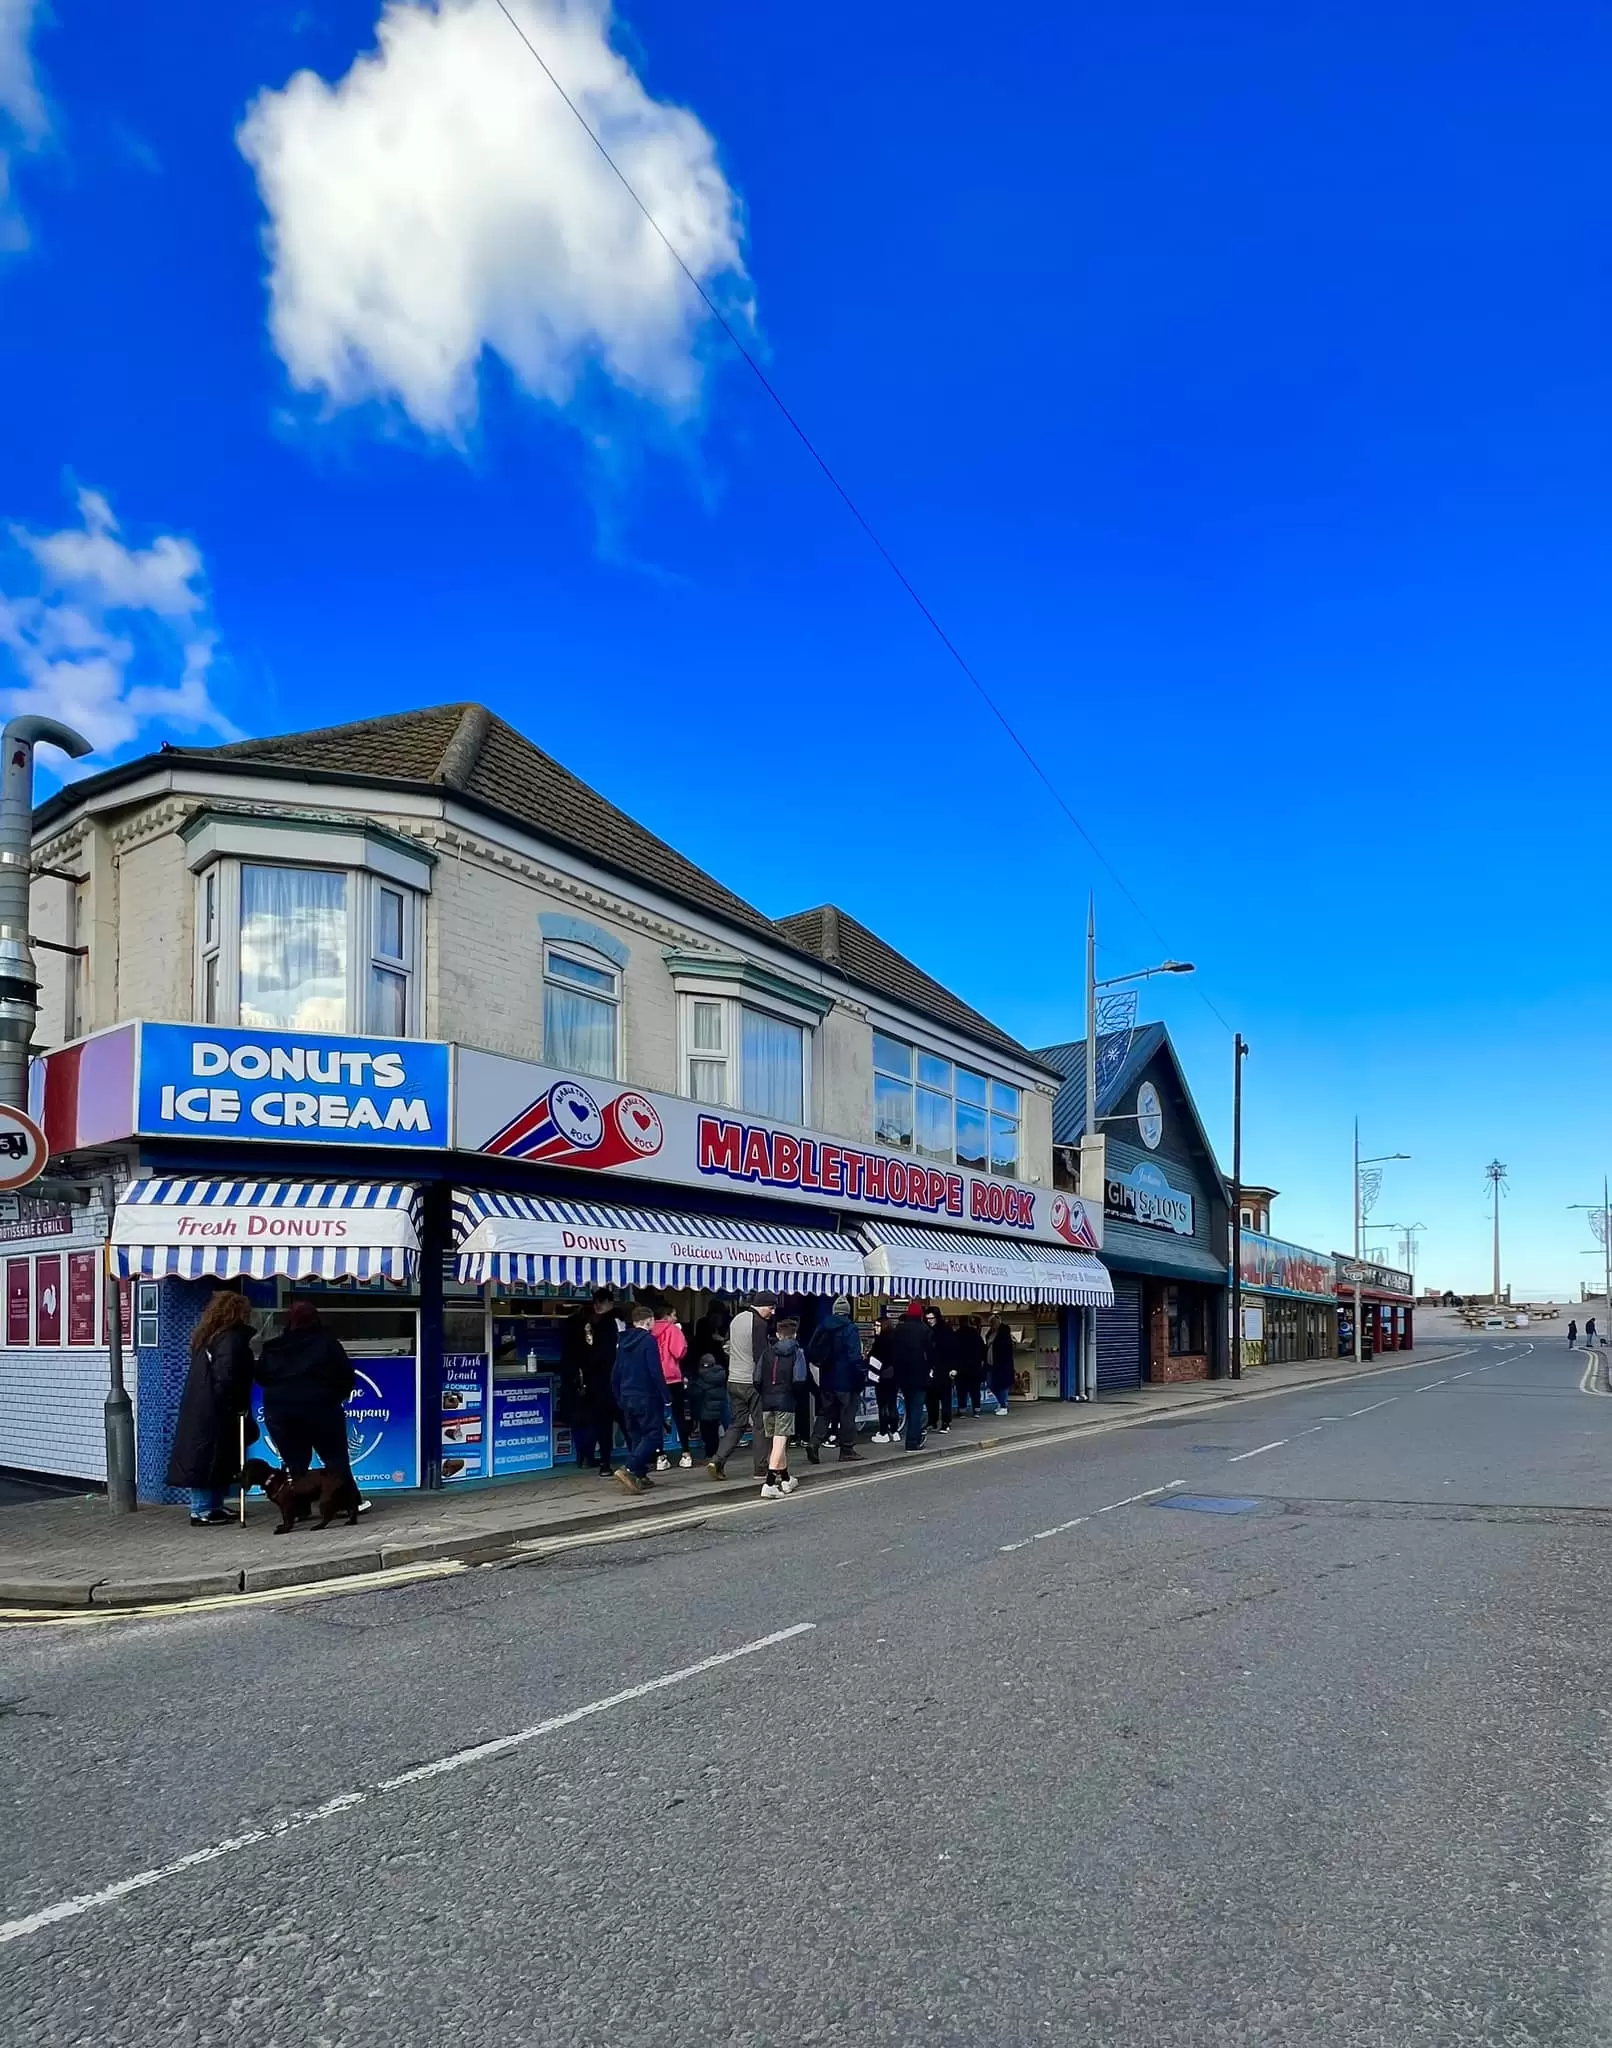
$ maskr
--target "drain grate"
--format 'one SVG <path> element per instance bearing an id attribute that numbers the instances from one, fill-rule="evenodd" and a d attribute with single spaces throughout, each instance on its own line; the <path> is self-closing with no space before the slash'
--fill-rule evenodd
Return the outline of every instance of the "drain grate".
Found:
<path id="1" fill-rule="evenodd" d="M 1200 1496 L 1176 1494 L 1155 1503 L 1161 1508 L 1185 1510 L 1202 1513 L 1226 1515 L 1244 1514 L 1254 1511 L 1263 1504 L 1258 1498 L 1247 1497 Z"/>

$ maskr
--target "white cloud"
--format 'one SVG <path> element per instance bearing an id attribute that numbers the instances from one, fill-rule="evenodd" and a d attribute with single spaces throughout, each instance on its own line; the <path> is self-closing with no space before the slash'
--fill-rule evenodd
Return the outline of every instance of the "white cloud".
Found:
<path id="1" fill-rule="evenodd" d="M 49 124 L 45 104 L 34 75 L 29 43 L 37 0 L 0 0 L 0 252 L 27 247 L 27 228 L 10 197 L 10 144 L 35 147 L 46 135 Z"/>
<path id="2" fill-rule="evenodd" d="M 591 368 L 680 418 L 699 401 L 704 309 L 670 255 L 493 0 L 388 0 L 377 27 L 377 43 L 334 86 L 306 70 L 254 101 L 237 135 L 268 210 L 270 333 L 294 384 L 339 408 L 378 399 L 398 405 L 424 431 L 458 440 L 476 417 L 481 353 L 496 353 L 528 393 L 563 407 Z M 739 203 L 719 168 L 712 138 L 691 112 L 652 99 L 631 67 L 611 46 L 609 0 L 508 0 L 514 15 L 696 275 L 747 314 Z"/>
<path id="3" fill-rule="evenodd" d="M 160 535 L 144 550 L 125 543 L 107 498 L 88 489 L 78 492 L 79 525 L 44 534 L 13 527 L 15 572 L 0 585 L 0 674 L 8 668 L 18 681 L 0 691 L 0 713 L 45 712 L 81 730 L 102 756 L 128 746 L 152 728 L 235 739 L 237 730 L 213 702 L 208 687 L 217 640 L 206 620 L 205 568 L 195 544 L 175 535 Z"/>

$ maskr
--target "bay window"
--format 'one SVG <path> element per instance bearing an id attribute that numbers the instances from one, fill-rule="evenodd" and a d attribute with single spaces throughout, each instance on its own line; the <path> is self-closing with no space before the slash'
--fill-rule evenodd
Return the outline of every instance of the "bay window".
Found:
<path id="1" fill-rule="evenodd" d="M 873 1032 L 875 1137 L 881 1145 L 914 1152 L 921 1158 L 1007 1178 L 1018 1178 L 1020 1154 L 1021 1091 L 881 1032 Z"/>
<path id="2" fill-rule="evenodd" d="M 418 1035 L 422 1029 L 420 979 L 424 894 L 430 879 L 430 856 L 395 850 L 390 836 L 367 830 L 296 830 L 297 822 L 206 814 L 190 828 L 191 864 L 196 873 L 195 1014 L 199 1021 L 252 1029 L 309 1031 L 404 1037 Z M 283 850 L 314 854 L 310 859 L 274 858 Z"/>
<path id="3" fill-rule="evenodd" d="M 683 1036 L 685 1051 L 685 1092 L 695 1101 L 736 1108 L 771 1121 L 800 1126 L 807 1122 L 810 1033 L 803 1024 L 733 998 L 710 995 L 690 995 L 683 997 Z"/>
<path id="4" fill-rule="evenodd" d="M 543 1057 L 546 1064 L 598 1078 L 613 1079 L 618 1074 L 621 977 L 617 964 L 583 945 L 546 943 L 543 956 Z"/>

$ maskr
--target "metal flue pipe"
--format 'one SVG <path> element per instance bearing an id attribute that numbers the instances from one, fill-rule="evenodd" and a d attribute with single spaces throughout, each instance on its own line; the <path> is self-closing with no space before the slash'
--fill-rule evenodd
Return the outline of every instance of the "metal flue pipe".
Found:
<path id="1" fill-rule="evenodd" d="M 27 715 L 10 719 L 0 733 L 0 1103 L 25 1109 L 28 1098 L 28 1061 L 38 1004 L 38 985 L 29 933 L 29 900 L 32 829 L 34 749 L 39 742 L 51 744 L 76 760 L 91 752 L 91 743 L 75 730 L 47 716 Z"/>

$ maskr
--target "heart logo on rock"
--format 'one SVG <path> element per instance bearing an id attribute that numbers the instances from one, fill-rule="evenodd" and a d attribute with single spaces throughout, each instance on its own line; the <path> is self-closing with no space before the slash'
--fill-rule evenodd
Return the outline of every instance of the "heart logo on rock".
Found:
<path id="1" fill-rule="evenodd" d="M 641 1131 L 646 1131 L 652 1128 L 654 1119 L 650 1113 L 641 1109 L 634 1109 L 632 1112 L 633 1120 Z"/>

